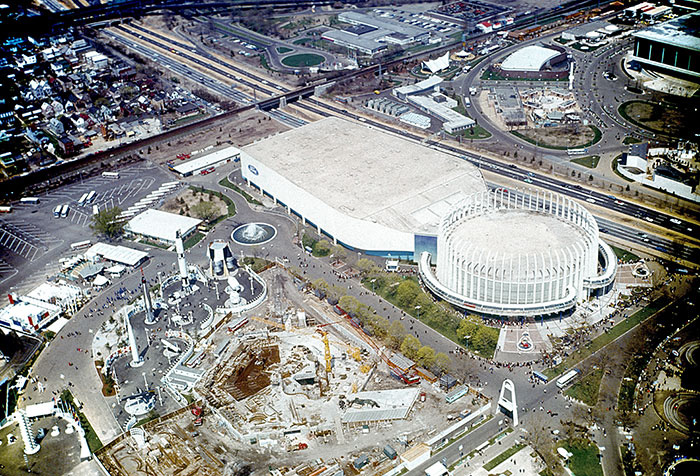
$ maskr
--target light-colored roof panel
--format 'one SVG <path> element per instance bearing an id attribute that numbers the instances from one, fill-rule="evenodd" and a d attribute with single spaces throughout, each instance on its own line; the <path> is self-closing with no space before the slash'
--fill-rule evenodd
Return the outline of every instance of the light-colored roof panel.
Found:
<path id="1" fill-rule="evenodd" d="M 700 12 L 693 12 L 693 13 L 676 18 L 672 20 L 648 27 L 634 33 L 634 37 L 646 39 L 690 49 L 696 51 L 700 51 Z"/>
<path id="2" fill-rule="evenodd" d="M 125 228 L 126 230 L 135 234 L 150 237 L 169 242 L 174 242 L 177 230 L 184 234 L 201 223 L 203 221 L 198 219 L 152 209 L 148 209 L 135 217 L 128 222 Z"/>
<path id="3" fill-rule="evenodd" d="M 505 71 L 540 71 L 546 62 L 559 55 L 561 53 L 553 49 L 537 45 L 531 45 L 520 49 L 508 56 L 501 64 L 501 69 Z"/>
<path id="4" fill-rule="evenodd" d="M 228 147 L 196 159 L 191 160 L 178 165 L 172 168 L 177 172 L 184 175 L 190 173 L 206 168 L 228 159 L 236 157 L 240 154 L 240 150 L 235 147 Z"/>
<path id="5" fill-rule="evenodd" d="M 422 145 L 376 129 L 335 117 L 330 117 L 268 138 L 243 148 L 244 152 L 333 208 L 351 217 L 383 224 L 402 231 L 411 232 L 419 231 L 423 225 L 411 217 L 413 212 L 456 193 L 469 194 L 486 189 L 481 172 L 468 162 Z M 437 221 L 431 229 L 422 231 L 437 231 Z"/>

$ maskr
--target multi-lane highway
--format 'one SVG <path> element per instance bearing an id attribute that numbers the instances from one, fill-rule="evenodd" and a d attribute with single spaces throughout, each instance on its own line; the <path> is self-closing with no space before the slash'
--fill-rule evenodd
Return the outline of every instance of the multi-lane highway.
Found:
<path id="1" fill-rule="evenodd" d="M 697 225 L 692 222 L 652 209 L 594 190 L 575 185 L 544 174 L 528 171 L 513 164 L 504 164 L 497 160 L 467 151 L 445 143 L 431 140 L 403 129 L 382 123 L 314 99 L 296 102 L 298 107 L 324 117 L 336 115 L 363 122 L 374 127 L 417 141 L 422 142 L 431 147 L 459 157 L 494 173 L 535 186 L 558 192 L 603 208 L 644 221 L 646 226 L 656 225 L 666 230 L 670 230 L 685 236 L 695 238 Z M 133 25 L 129 28 L 140 30 L 142 34 L 119 27 L 125 34 L 136 35 L 140 40 L 190 61 L 213 73 L 221 75 L 268 96 L 274 99 L 277 92 L 290 93 L 289 89 L 241 68 L 234 66 L 219 58 L 185 43 L 179 42 L 156 32 Z M 700 262 L 700 250 L 682 245 L 674 245 L 672 241 L 651 235 L 643 236 L 631 228 L 620 225 L 618 227 L 602 226 L 605 232 L 615 236 L 614 230 L 620 230 L 619 237 L 659 251 L 673 251 L 676 256 L 694 262 Z M 152 55 L 156 52 L 139 44 L 141 54 Z M 275 104 L 267 100 L 266 109 L 274 110 L 274 114 L 287 114 L 268 106 Z M 184 75 L 197 71 L 181 63 L 180 67 L 185 69 Z M 125 36 L 120 39 L 128 46 L 132 44 Z M 293 127 L 303 125 L 301 120 L 296 124 L 290 124 L 287 117 L 287 123 Z M 186 50 L 195 53 L 189 54 L 181 50 Z M 221 94 L 226 95 L 226 90 L 222 89 Z M 193 55 L 204 57 L 206 61 Z"/>

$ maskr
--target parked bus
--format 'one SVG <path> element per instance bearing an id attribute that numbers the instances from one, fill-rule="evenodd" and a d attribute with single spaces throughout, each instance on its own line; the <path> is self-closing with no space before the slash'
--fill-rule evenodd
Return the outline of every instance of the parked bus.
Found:
<path id="1" fill-rule="evenodd" d="M 566 373 L 561 377 L 557 380 L 556 384 L 560 389 L 564 388 L 574 381 L 580 374 L 580 370 L 576 369 L 572 369 Z"/>
<path id="2" fill-rule="evenodd" d="M 58 205 L 54 208 L 53 213 L 54 218 L 60 218 L 61 215 L 62 205 Z"/>
<path id="3" fill-rule="evenodd" d="M 96 195 L 96 192 L 93 190 L 92 192 L 91 190 L 87 196 L 86 202 L 87 204 L 91 203 L 94 199 Z"/>
<path id="4" fill-rule="evenodd" d="M 10 206 L 0 206 L 0 213 L 11 213 L 12 211 L 12 207 Z"/>
<path id="5" fill-rule="evenodd" d="M 78 205 L 81 206 L 83 206 L 86 202 L 88 195 L 88 193 L 84 193 L 80 198 L 78 201 Z"/>
<path id="6" fill-rule="evenodd" d="M 93 205 L 93 215 L 97 215 L 99 213 L 99 209 L 98 205 Z"/>
<path id="7" fill-rule="evenodd" d="M 69 208 L 67 204 L 63 204 L 65 205 L 62 205 L 60 215 L 61 218 L 65 218 L 67 217 L 69 212 Z"/>
<path id="8" fill-rule="evenodd" d="M 582 148 L 578 149 L 567 149 L 567 154 L 570 156 L 582 155 L 588 152 L 588 149 L 586 148 Z"/>
<path id="9" fill-rule="evenodd" d="M 120 175 L 119 172 L 104 172 L 103 171 L 102 176 L 108 178 L 118 179 Z"/>
<path id="10" fill-rule="evenodd" d="M 91 240 L 84 240 L 86 241 L 76 242 L 71 244 L 71 250 L 80 250 L 84 249 L 89 248 L 91 244 Z"/>
<path id="11" fill-rule="evenodd" d="M 534 371 L 533 373 L 534 377 L 535 377 L 545 383 L 548 383 L 549 378 L 542 373 L 537 371 Z"/>
<path id="12" fill-rule="evenodd" d="M 39 198 L 35 197 L 24 197 L 20 199 L 21 204 L 22 203 L 33 204 L 39 204 L 40 201 Z"/>

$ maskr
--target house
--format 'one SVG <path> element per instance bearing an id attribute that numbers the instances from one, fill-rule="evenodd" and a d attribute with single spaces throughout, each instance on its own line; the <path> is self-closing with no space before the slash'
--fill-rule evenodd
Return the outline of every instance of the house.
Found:
<path id="1" fill-rule="evenodd" d="M 62 122 L 54 117 L 49 120 L 47 127 L 50 132 L 56 136 L 60 136 L 64 134 L 65 128 Z"/>
<path id="2" fill-rule="evenodd" d="M 65 156 L 70 155 L 74 153 L 74 143 L 72 139 L 66 136 L 64 136 L 59 138 L 58 142 L 60 148 Z"/>

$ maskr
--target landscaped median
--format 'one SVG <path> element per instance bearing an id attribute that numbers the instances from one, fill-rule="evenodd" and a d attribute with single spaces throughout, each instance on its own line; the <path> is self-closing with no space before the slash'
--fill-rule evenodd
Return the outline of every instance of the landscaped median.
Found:
<path id="1" fill-rule="evenodd" d="M 64 390 L 61 395 L 61 400 L 73 408 L 79 419 L 81 426 L 85 432 L 86 439 L 91 452 L 94 453 L 103 446 L 103 445 L 93 428 L 83 413 L 76 406 L 72 393 L 68 390 Z"/>
<path id="2" fill-rule="evenodd" d="M 603 370 L 601 367 L 590 372 L 571 386 L 570 388 L 565 391 L 565 395 L 566 395 L 587 405 L 593 406 L 597 403 L 599 392 L 600 384 L 603 374 Z"/>
<path id="3" fill-rule="evenodd" d="M 228 180 L 228 178 L 223 178 L 219 183 L 219 185 L 226 187 L 234 191 L 242 196 L 248 203 L 256 205 L 262 205 L 262 202 L 256 199 L 236 185 Z"/>
<path id="4" fill-rule="evenodd" d="M 507 449 L 503 452 L 485 464 L 483 467 L 485 470 L 489 471 L 493 469 L 497 466 L 511 457 L 526 446 L 525 444 L 519 443 Z"/>
<path id="5" fill-rule="evenodd" d="M 595 444 L 587 440 L 575 439 L 577 440 L 568 440 L 561 445 L 566 450 L 572 454 L 567 461 L 567 466 L 572 474 L 582 476 L 604 476 L 599 457 L 599 449 Z"/>
<path id="6" fill-rule="evenodd" d="M 544 375 L 551 379 L 560 375 L 566 370 L 572 368 L 581 361 L 599 350 L 660 310 L 670 303 L 670 299 L 664 296 L 655 300 L 642 309 L 636 312 L 610 329 L 610 330 L 592 340 L 586 347 L 571 354 L 559 364 L 543 371 Z"/>

